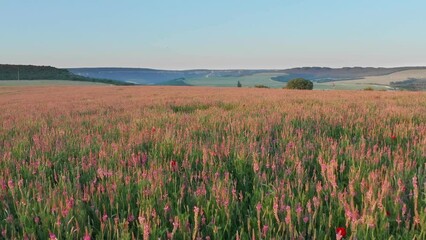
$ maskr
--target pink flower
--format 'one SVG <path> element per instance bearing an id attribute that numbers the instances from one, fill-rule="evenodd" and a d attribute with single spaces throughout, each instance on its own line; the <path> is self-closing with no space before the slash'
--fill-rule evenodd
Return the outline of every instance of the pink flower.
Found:
<path id="1" fill-rule="evenodd" d="M 256 206 L 257 211 L 259 212 L 262 208 L 262 204 L 259 202 Z"/>
<path id="2" fill-rule="evenodd" d="M 135 220 L 135 216 L 134 218 L 133 214 L 131 214 L 127 217 L 127 221 L 129 222 L 133 222 Z"/>
<path id="3" fill-rule="evenodd" d="M 14 184 L 13 180 L 9 180 L 8 182 L 8 186 L 10 189 L 14 189 Z"/>
<path id="4" fill-rule="evenodd" d="M 39 224 L 41 219 L 40 218 L 39 216 L 35 216 L 33 219 L 34 223 L 38 225 Z"/>
<path id="5" fill-rule="evenodd" d="M 303 210 L 301 206 L 299 205 L 296 210 L 297 213 L 301 213 Z"/>
<path id="6" fill-rule="evenodd" d="M 269 226 L 268 225 L 264 225 L 262 229 L 262 233 L 263 237 L 266 237 L 266 235 L 269 229 Z"/>
<path id="7" fill-rule="evenodd" d="M 85 237 L 84 235 L 83 240 L 91 240 L 91 238 L 89 234 L 89 233 L 86 232 Z"/>
<path id="8" fill-rule="evenodd" d="M 164 208 L 164 212 L 167 213 L 170 211 L 170 206 L 167 204 Z"/>
<path id="9" fill-rule="evenodd" d="M 14 218 L 13 217 L 12 215 L 8 215 L 6 219 L 6 220 L 8 223 L 12 223 Z"/>
<path id="10" fill-rule="evenodd" d="M 57 240 L 57 238 L 55 234 L 53 233 L 49 233 L 49 239 L 53 240 Z"/>
<path id="11" fill-rule="evenodd" d="M 309 217 L 307 216 L 306 215 L 303 219 L 304 223 L 307 223 L 309 221 Z"/>
<path id="12" fill-rule="evenodd" d="M 108 216 L 105 212 L 104 215 L 102 217 L 102 221 L 104 222 L 108 220 Z"/>

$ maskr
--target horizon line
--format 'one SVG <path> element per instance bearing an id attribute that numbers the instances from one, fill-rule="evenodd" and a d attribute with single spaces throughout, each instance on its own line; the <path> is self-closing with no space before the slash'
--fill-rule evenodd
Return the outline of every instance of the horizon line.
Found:
<path id="1" fill-rule="evenodd" d="M 383 68 L 381 69 L 404 68 L 426 68 L 426 65 L 407 65 L 377 66 L 366 66 L 368 65 L 362 66 L 357 65 L 349 66 L 319 66 L 314 65 L 308 66 L 310 65 L 298 66 L 291 66 L 280 68 L 266 68 L 268 67 L 262 68 L 263 67 L 257 68 L 214 68 L 216 67 L 208 68 L 166 68 L 158 67 L 160 68 L 152 67 L 130 66 L 86 66 L 60 67 L 52 65 L 40 64 L 26 64 L 4 63 L 0 63 L 0 65 L 35 66 L 47 66 L 54 67 L 60 69 L 81 69 L 85 68 L 86 69 L 106 68 L 127 69 L 147 69 L 151 70 L 172 71 L 197 71 L 208 70 L 222 71 L 241 70 L 258 70 L 279 71 L 292 69 L 305 68 L 341 69 L 350 68 L 374 68 L 378 69 Z"/>

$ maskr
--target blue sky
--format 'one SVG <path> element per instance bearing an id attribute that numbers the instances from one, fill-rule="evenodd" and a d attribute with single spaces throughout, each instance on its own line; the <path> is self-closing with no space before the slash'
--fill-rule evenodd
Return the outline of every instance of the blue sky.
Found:
<path id="1" fill-rule="evenodd" d="M 165 69 L 182 69 L 205 68 L 223 69 L 236 68 L 283 68 L 303 66 L 401 66 L 426 65 L 426 1 L 422 0 L 239 0 L 217 0 L 213 1 L 195 0 L 114 0 L 36 0 L 0 0 L 0 63 L 51 65 L 59 67 L 110 66 L 147 67 Z"/>

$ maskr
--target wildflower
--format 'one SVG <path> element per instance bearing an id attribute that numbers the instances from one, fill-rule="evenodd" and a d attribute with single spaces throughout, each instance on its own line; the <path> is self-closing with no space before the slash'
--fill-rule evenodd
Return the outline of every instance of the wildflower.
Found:
<path id="1" fill-rule="evenodd" d="M 256 160 L 253 164 L 253 168 L 254 172 L 258 172 L 260 168 L 259 165 L 259 164 Z"/>
<path id="2" fill-rule="evenodd" d="M 193 233 L 192 238 L 192 239 L 196 239 L 196 237 L 198 230 L 198 225 L 199 227 L 198 220 L 200 210 L 199 207 L 195 206 L 194 207 L 194 222 L 195 224 Z"/>
<path id="3" fill-rule="evenodd" d="M 173 170 L 171 171 L 176 171 L 177 169 L 177 162 L 175 160 L 171 160 L 173 161 L 170 161 L 170 168 Z"/>
<path id="4" fill-rule="evenodd" d="M 153 126 L 151 132 L 154 133 L 156 132 L 156 128 L 154 127 Z"/>
<path id="5" fill-rule="evenodd" d="M 149 238 L 150 232 L 151 232 L 149 223 L 147 222 L 144 223 L 143 232 L 143 238 L 144 240 L 148 240 Z"/>
<path id="6" fill-rule="evenodd" d="M 343 227 L 338 227 L 336 230 L 336 239 L 340 240 L 341 239 L 345 237 L 346 237 L 346 229 Z"/>
<path id="7" fill-rule="evenodd" d="M 9 185 L 7 186 L 11 189 L 14 189 L 14 184 L 13 180 L 9 180 L 7 185 Z"/>
<path id="8" fill-rule="evenodd" d="M 105 212 L 104 215 L 102 217 L 102 221 L 105 222 L 108 220 L 108 216 Z"/>
<path id="9" fill-rule="evenodd" d="M 303 210 L 301 206 L 299 204 L 296 210 L 297 213 L 301 213 Z"/>
<path id="10" fill-rule="evenodd" d="M 37 225 L 39 225 L 41 221 L 40 217 L 39 216 L 35 216 L 33 219 L 34 223 Z"/>
<path id="11" fill-rule="evenodd" d="M 173 237 L 179 227 L 179 218 L 176 216 L 173 221 L 173 225 L 172 236 Z"/>
<path id="12" fill-rule="evenodd" d="M 49 239 L 53 240 L 57 240 L 57 238 L 55 234 L 53 233 L 49 233 Z"/>
<path id="13" fill-rule="evenodd" d="M 304 223 L 307 223 L 309 221 L 309 217 L 307 216 L 306 215 L 303 219 Z"/>
<path id="14" fill-rule="evenodd" d="M 12 223 L 14 219 L 12 215 L 8 215 L 6 219 L 6 220 L 8 223 Z"/>
<path id="15" fill-rule="evenodd" d="M 280 223 L 280 220 L 278 214 L 279 209 L 278 198 L 276 197 L 275 196 L 273 206 L 273 210 L 274 216 L 277 222 Z"/>
<path id="16" fill-rule="evenodd" d="M 391 135 L 391 139 L 394 140 L 398 139 L 397 138 L 395 135 Z"/>
<path id="17" fill-rule="evenodd" d="M 262 205 L 259 201 L 258 204 L 256 206 L 257 211 L 260 212 L 261 208 L 262 210 Z"/>
<path id="18" fill-rule="evenodd" d="M 167 213 L 170 211 L 170 207 L 167 203 L 164 208 L 164 212 Z"/>
<path id="19" fill-rule="evenodd" d="M 130 214 L 127 218 L 127 220 L 129 223 L 134 221 L 135 219 L 134 215 L 132 214 Z"/>
<path id="20" fill-rule="evenodd" d="M 262 234 L 265 239 L 267 233 L 269 229 L 269 226 L 268 225 L 264 225 L 262 229 Z"/>
<path id="21" fill-rule="evenodd" d="M 83 240 L 91 240 L 91 238 L 88 232 L 86 232 L 85 237 L 84 235 Z"/>

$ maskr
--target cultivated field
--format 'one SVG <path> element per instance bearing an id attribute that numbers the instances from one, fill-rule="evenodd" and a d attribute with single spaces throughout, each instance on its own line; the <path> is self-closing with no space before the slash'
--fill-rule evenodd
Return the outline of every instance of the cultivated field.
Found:
<path id="1" fill-rule="evenodd" d="M 0 169 L 1 237 L 8 239 L 177 239 L 359 239 L 426 239 L 426 94 L 409 92 L 292 91 L 279 89 L 254 89 L 183 87 L 65 87 L 0 87 L 0 154 L 2 158 Z"/>
<path id="2" fill-rule="evenodd" d="M 229 87 L 235 87 L 239 80 L 244 87 L 253 87 L 256 85 L 263 85 L 267 86 L 271 88 L 282 88 L 286 83 L 281 82 L 272 80 L 271 77 L 275 77 L 278 75 L 275 73 L 260 73 L 256 74 L 238 77 L 225 77 L 193 78 L 184 81 L 187 83 L 194 86 L 206 86 Z M 283 73 L 279 74 L 283 76 Z"/>
<path id="3" fill-rule="evenodd" d="M 238 77 L 213 77 L 193 78 L 184 80 L 185 83 L 194 86 L 203 86 L 226 87 L 235 87 L 238 81 L 240 81 L 243 87 L 253 87 L 256 85 L 263 85 L 267 86 L 271 88 L 282 88 L 287 85 L 285 82 L 281 82 L 273 80 L 270 78 L 285 75 L 284 73 L 259 73 L 256 74 Z M 352 81 L 340 81 L 320 83 L 314 83 L 314 90 L 361 90 L 366 88 L 371 87 L 376 90 L 387 89 L 386 84 L 379 84 L 366 82 L 359 80 L 360 82 L 354 80 Z"/>
<path id="4" fill-rule="evenodd" d="M 412 79 L 426 79 L 426 70 L 408 70 L 406 71 L 401 71 L 393 73 L 388 75 L 376 76 L 364 77 L 366 78 L 344 81 L 339 81 L 333 82 L 331 83 L 340 84 L 359 84 L 366 85 L 364 84 L 386 85 L 390 85 L 391 82 L 398 82 L 407 80 Z"/>

